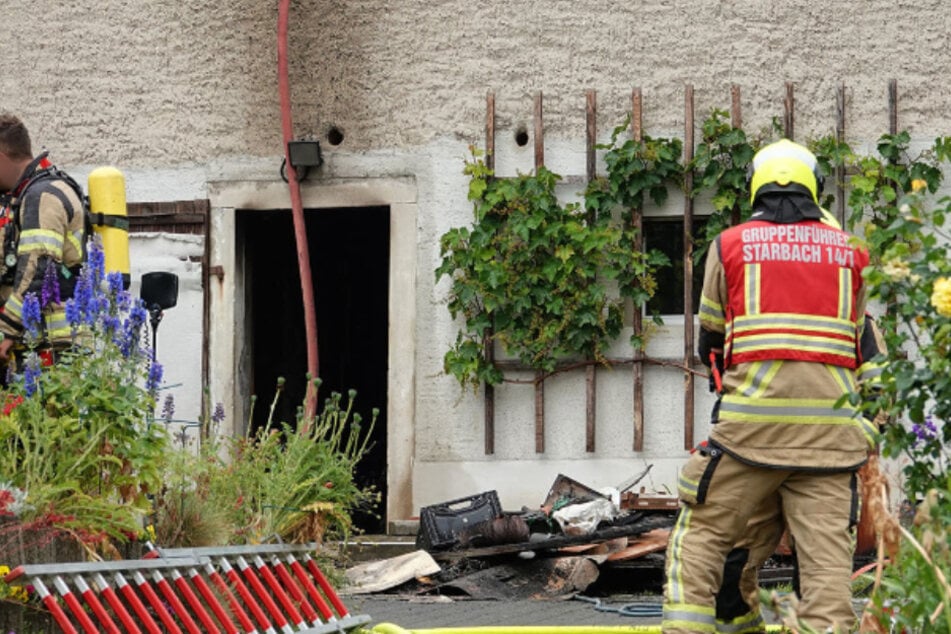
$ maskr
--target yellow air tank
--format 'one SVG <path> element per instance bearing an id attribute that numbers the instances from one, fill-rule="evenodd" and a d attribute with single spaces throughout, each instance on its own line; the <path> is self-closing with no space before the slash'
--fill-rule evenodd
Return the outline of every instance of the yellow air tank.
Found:
<path id="1" fill-rule="evenodd" d="M 91 222 L 93 229 L 101 238 L 105 259 L 105 273 L 117 271 L 122 274 L 124 287 L 128 288 L 130 283 L 129 226 L 126 204 L 125 182 L 123 173 L 115 167 L 106 166 L 97 168 L 90 173 L 88 179 L 88 191 Z"/>

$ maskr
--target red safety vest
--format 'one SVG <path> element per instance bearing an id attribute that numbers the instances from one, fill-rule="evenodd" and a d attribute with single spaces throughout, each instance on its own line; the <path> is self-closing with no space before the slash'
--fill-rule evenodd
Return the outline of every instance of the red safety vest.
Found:
<path id="1" fill-rule="evenodd" d="M 861 272 L 868 262 L 868 253 L 850 245 L 848 233 L 812 220 L 789 224 L 751 221 L 725 231 L 720 238 L 720 251 L 728 288 L 728 304 L 725 308 L 726 326 L 725 360 L 728 365 L 744 362 L 767 360 L 794 360 L 824 363 L 855 369 L 858 363 L 857 320 L 863 316 L 856 314 L 855 299 L 862 283 Z"/>

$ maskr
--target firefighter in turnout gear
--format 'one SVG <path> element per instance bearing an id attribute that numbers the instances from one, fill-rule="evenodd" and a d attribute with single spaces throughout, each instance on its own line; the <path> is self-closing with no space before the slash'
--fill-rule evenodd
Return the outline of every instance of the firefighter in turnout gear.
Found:
<path id="1" fill-rule="evenodd" d="M 34 158 L 27 129 L 16 116 L 0 113 L 0 193 L 4 193 L 2 231 L 4 236 L 0 283 L 2 306 L 0 313 L 0 359 L 7 359 L 13 343 L 22 339 L 24 329 L 22 308 L 25 294 L 35 293 L 42 306 L 41 338 L 53 348 L 69 345 L 72 334 L 64 313 L 64 302 L 70 297 L 83 260 L 86 218 L 81 189 L 72 179 L 52 165 L 44 153 Z"/>
<path id="2" fill-rule="evenodd" d="M 726 558 L 723 580 L 716 599 L 717 632 L 741 632 L 745 634 L 766 631 L 759 607 L 759 584 L 758 571 L 768 559 L 775 554 L 786 528 L 780 501 L 777 496 L 762 506 L 748 523 L 740 539 Z M 877 356 L 885 354 L 886 350 L 882 334 L 871 317 L 866 314 L 861 341 L 862 364 L 858 370 L 858 381 L 865 397 L 876 401 L 884 365 L 875 360 Z M 857 472 L 861 491 L 863 480 L 877 474 L 877 462 L 870 461 Z M 794 558 L 793 590 L 801 597 L 798 567 Z M 879 428 L 887 422 L 887 416 L 881 410 L 873 422 Z M 790 538 L 790 547 L 794 546 Z"/>
<path id="3" fill-rule="evenodd" d="M 813 628 L 847 631 L 854 622 L 849 581 L 852 559 L 851 527 L 857 514 L 856 470 L 864 463 L 876 437 L 874 426 L 847 403 L 839 405 L 842 396 L 855 392 L 866 299 L 861 273 L 868 261 L 867 253 L 853 246 L 847 233 L 823 223 L 817 198 L 821 185 L 815 156 L 805 148 L 786 139 L 762 148 L 754 157 L 750 188 L 754 211 L 750 221 L 722 232 L 708 252 L 700 309 L 700 356 L 720 366 L 722 391 L 714 409 L 712 435 L 690 458 L 677 481 L 682 506 L 668 546 L 663 631 L 681 633 L 716 632 L 716 596 L 722 581 L 725 559 L 746 529 L 748 521 L 772 502 L 781 510 L 797 546 L 803 584 L 799 616 Z"/>

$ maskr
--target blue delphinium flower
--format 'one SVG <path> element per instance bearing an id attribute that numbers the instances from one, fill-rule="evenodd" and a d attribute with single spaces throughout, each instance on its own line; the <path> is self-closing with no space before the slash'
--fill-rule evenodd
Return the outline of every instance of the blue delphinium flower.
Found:
<path id="1" fill-rule="evenodd" d="M 162 381 L 163 371 L 162 365 L 156 361 L 152 361 L 151 363 L 146 381 L 146 388 L 149 392 L 154 394 L 157 390 Z"/>
<path id="2" fill-rule="evenodd" d="M 105 254 L 100 240 L 94 237 L 90 242 L 87 251 L 87 260 L 86 265 L 89 271 L 90 279 L 98 285 L 103 279 L 105 275 Z"/>
<path id="3" fill-rule="evenodd" d="M 74 329 L 81 325 L 96 326 L 101 312 L 108 309 L 109 301 L 100 290 L 104 273 L 104 254 L 100 240 L 94 238 L 89 241 L 87 249 L 87 259 L 82 268 L 75 286 L 72 299 L 67 301 L 67 319 Z"/>
<path id="4" fill-rule="evenodd" d="M 132 295 L 127 290 L 119 290 L 115 296 L 115 307 L 121 312 L 127 312 L 133 307 Z"/>
<path id="5" fill-rule="evenodd" d="M 128 358 L 135 353 L 139 351 L 139 345 L 141 338 L 141 330 L 147 317 L 147 312 L 141 299 L 137 299 L 134 303 L 130 300 L 131 307 L 128 312 L 128 316 L 123 320 L 121 328 L 116 333 L 114 339 L 124 358 Z"/>
<path id="6" fill-rule="evenodd" d="M 929 442 L 933 440 L 937 437 L 937 428 L 931 415 L 928 415 L 925 419 L 924 424 L 920 424 L 916 423 L 912 425 L 912 431 L 916 437 L 915 443 L 916 445 L 920 442 Z"/>
<path id="7" fill-rule="evenodd" d="M 174 416 L 175 407 L 174 406 L 174 396 L 171 394 L 167 394 L 164 400 L 162 411 L 162 417 L 167 423 L 171 422 Z"/>
<path id="8" fill-rule="evenodd" d="M 52 263 L 47 266 L 44 276 L 43 283 L 41 290 L 41 307 L 45 307 L 52 303 L 59 304 L 61 301 L 60 293 L 59 276 L 57 272 L 58 264 Z"/>
<path id="9" fill-rule="evenodd" d="M 67 319 L 72 326 L 76 328 L 83 324 L 91 325 L 88 317 L 90 314 L 90 305 L 95 306 L 96 302 L 93 284 L 90 279 L 88 269 L 84 266 L 75 287 L 73 297 L 67 301 L 66 306 Z"/>
<path id="10" fill-rule="evenodd" d="M 119 317 L 107 314 L 101 318 L 101 323 L 106 334 L 115 336 L 119 331 L 121 324 Z"/>
<path id="11" fill-rule="evenodd" d="M 40 302 L 35 293 L 27 293 L 24 297 L 22 307 L 22 322 L 27 339 L 32 339 L 34 342 L 39 339 L 43 317 L 41 311 Z"/>
<path id="12" fill-rule="evenodd" d="M 225 412 L 223 403 L 219 402 L 216 405 L 211 417 L 212 423 L 219 424 L 223 422 L 225 418 Z"/>
<path id="13" fill-rule="evenodd" d="M 65 316 L 68 323 L 72 326 L 74 330 L 79 326 L 82 318 L 79 304 L 76 300 L 71 298 L 66 301 L 65 308 Z"/>
<path id="14" fill-rule="evenodd" d="M 106 278 L 109 290 L 109 291 L 113 296 L 118 297 L 124 290 L 124 286 L 122 276 L 122 274 L 116 271 L 107 273 Z"/>
<path id="15" fill-rule="evenodd" d="M 26 397 L 32 397 L 37 391 L 40 377 L 42 372 L 42 365 L 39 357 L 36 353 L 31 351 L 25 358 L 24 369 L 24 389 Z"/>

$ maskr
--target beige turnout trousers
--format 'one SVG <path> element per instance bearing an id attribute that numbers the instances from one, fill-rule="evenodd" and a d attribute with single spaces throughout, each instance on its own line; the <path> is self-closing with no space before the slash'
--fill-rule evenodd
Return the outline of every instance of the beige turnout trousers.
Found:
<path id="1" fill-rule="evenodd" d="M 857 515 L 855 473 L 851 471 L 834 472 L 767 468 L 748 465 L 712 446 L 693 454 L 681 472 L 678 486 L 682 507 L 668 544 L 663 631 L 672 634 L 759 631 L 763 622 L 757 618 L 740 623 L 718 625 L 715 616 L 715 598 L 721 583 L 725 557 L 741 537 L 751 517 L 771 514 L 766 506 L 779 497 L 782 511 L 797 545 L 802 593 L 799 617 L 819 632 L 828 628 L 846 633 L 856 620 L 851 604 L 850 578 L 852 563 L 852 543 L 850 529 Z"/>

